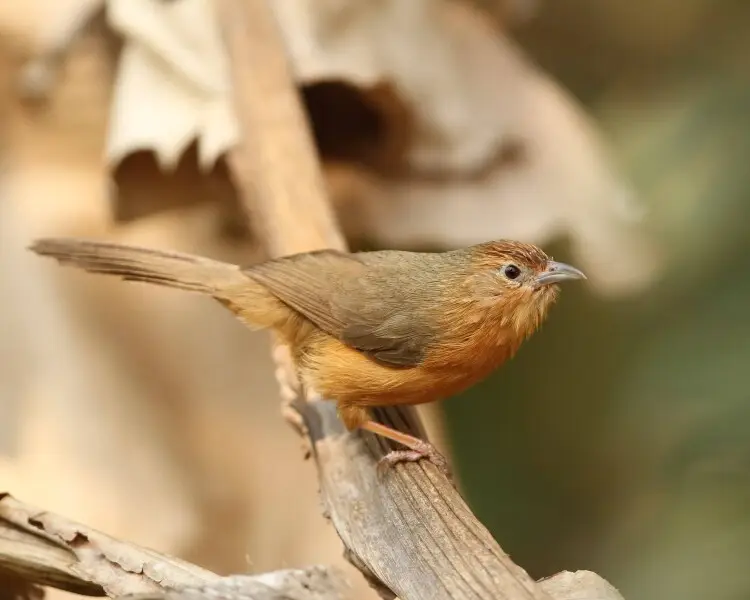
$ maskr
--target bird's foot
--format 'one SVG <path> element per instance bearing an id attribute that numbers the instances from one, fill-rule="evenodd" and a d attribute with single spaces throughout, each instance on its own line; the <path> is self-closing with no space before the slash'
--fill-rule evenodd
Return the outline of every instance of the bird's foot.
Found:
<path id="1" fill-rule="evenodd" d="M 407 450 L 403 450 L 391 451 L 380 460 L 377 465 L 378 475 L 382 477 L 388 469 L 402 462 L 416 462 L 423 459 L 429 460 L 449 481 L 453 481 L 451 472 L 446 458 L 431 444 L 420 439 L 414 446 Z"/>

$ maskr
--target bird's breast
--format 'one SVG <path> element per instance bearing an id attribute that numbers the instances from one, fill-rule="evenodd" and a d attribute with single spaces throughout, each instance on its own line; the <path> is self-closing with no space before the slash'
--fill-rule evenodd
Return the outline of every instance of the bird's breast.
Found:
<path id="1" fill-rule="evenodd" d="M 432 348 L 427 354 L 423 363 L 413 368 L 397 368 L 385 366 L 331 337 L 318 341 L 314 351 L 306 354 L 300 363 L 303 379 L 326 398 L 356 405 L 383 406 L 405 404 L 419 404 L 443 399 L 465 390 L 484 378 L 503 363 L 516 349 L 499 342 L 472 347 L 471 344 L 442 345 Z"/>

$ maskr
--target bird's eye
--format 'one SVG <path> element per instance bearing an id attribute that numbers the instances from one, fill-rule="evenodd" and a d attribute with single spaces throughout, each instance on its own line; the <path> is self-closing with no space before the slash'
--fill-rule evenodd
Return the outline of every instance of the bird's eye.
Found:
<path id="1" fill-rule="evenodd" d="M 509 279 L 513 280 L 517 279 L 520 275 L 522 271 L 515 265 L 511 264 L 504 267 L 504 275 Z"/>

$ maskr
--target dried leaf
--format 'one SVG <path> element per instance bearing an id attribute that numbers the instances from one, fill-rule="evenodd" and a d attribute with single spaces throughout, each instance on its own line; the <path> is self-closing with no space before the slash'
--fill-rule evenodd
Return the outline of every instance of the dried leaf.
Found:
<path id="1" fill-rule="evenodd" d="M 341 126 L 326 139 L 325 121 L 341 119 L 340 94 L 323 93 L 322 82 L 341 81 L 361 91 L 361 98 L 387 126 L 383 144 L 366 137 L 356 142 L 354 160 L 363 165 L 372 185 L 369 194 L 354 198 L 356 218 L 344 216 L 350 233 L 366 235 L 381 244 L 402 247 L 421 245 L 459 246 L 498 237 L 513 237 L 544 244 L 560 237 L 569 237 L 575 257 L 599 291 L 614 293 L 636 291 L 652 283 L 661 265 L 644 229 L 645 214 L 628 186 L 618 177 L 592 124 L 562 89 L 539 72 L 487 17 L 467 2 L 427 0 L 404 3 L 281 0 L 272 3 L 290 50 L 296 78 L 311 91 L 306 93 L 319 143 L 336 148 L 343 144 Z M 109 0 L 109 22 L 125 39 L 116 82 L 108 145 L 109 161 L 116 164 L 136 150 L 152 150 L 160 167 L 174 169 L 188 146 L 197 140 L 198 164 L 203 171 L 212 166 L 237 135 L 227 96 L 227 64 L 209 0 L 184 0 L 168 3 L 151 0 Z M 123 219 L 150 212 L 153 202 L 133 209 L 123 196 L 118 204 Z M 223 190 L 229 184 L 221 173 L 211 176 Z M 401 172 L 398 178 L 391 177 L 394 167 Z"/>
<path id="2" fill-rule="evenodd" d="M 183 152 L 193 141 L 198 140 L 198 162 L 203 169 L 210 169 L 222 153 L 237 141 L 237 132 L 234 116 L 229 104 L 227 92 L 229 85 L 226 57 L 210 0 L 181 0 L 177 2 L 163 2 L 152 0 L 108 0 L 108 20 L 113 29 L 123 36 L 124 44 L 117 71 L 107 147 L 107 158 L 111 164 L 116 164 L 126 155 L 137 150 L 153 150 L 162 168 L 173 169 Z"/>
<path id="3" fill-rule="evenodd" d="M 376 3 L 359 0 L 278 0 L 272 4 L 288 45 L 297 79 L 310 90 L 305 92 L 319 143 L 339 149 L 355 125 L 326 138 L 326 121 L 340 122 L 340 94 L 321 93 L 329 81 L 341 81 L 360 92 L 362 103 L 387 125 L 384 139 L 355 139 L 355 154 L 348 158 L 364 165 L 367 192 L 337 203 L 346 206 L 349 233 L 366 235 L 381 244 L 404 247 L 422 245 L 458 246 L 498 237 L 513 237 L 544 244 L 562 236 L 570 239 L 574 255 L 599 291 L 614 293 L 638 291 L 652 282 L 662 266 L 644 228 L 646 215 L 631 190 L 615 172 L 594 127 L 563 90 L 532 66 L 494 23 L 468 2 L 428 0 Z M 197 165 L 205 171 L 237 137 L 227 98 L 228 82 L 226 60 L 210 1 L 109 0 L 109 20 L 124 39 L 110 121 L 108 157 L 116 165 L 136 150 L 153 151 L 161 168 L 174 168 L 188 146 L 197 141 Z M 142 199 L 136 208 L 129 202 L 140 195 L 125 188 L 118 215 L 126 220 L 152 211 L 154 202 Z M 222 173 L 210 176 L 222 190 L 229 185 Z M 231 194 L 221 193 L 222 202 L 231 207 Z M 391 177 L 394 167 L 402 173 L 397 179 Z"/>
<path id="4" fill-rule="evenodd" d="M 223 159 L 219 159 L 210 171 L 201 170 L 197 167 L 198 161 L 198 152 L 196 143 L 191 143 L 170 172 L 166 173 L 158 165 L 155 153 L 142 151 L 131 152 L 121 160 L 114 169 L 113 176 L 116 186 L 113 216 L 117 222 L 128 222 L 160 212 L 195 205 L 209 201 L 216 203 L 223 210 L 228 211 L 238 206 L 236 191 L 227 174 L 226 165 Z M 236 218 L 238 226 L 243 224 L 243 220 Z"/>

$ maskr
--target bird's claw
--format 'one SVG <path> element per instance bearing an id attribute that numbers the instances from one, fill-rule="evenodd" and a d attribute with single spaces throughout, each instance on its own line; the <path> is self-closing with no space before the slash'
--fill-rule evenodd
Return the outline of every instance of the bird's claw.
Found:
<path id="1" fill-rule="evenodd" d="M 422 441 L 419 446 L 406 450 L 391 451 L 378 462 L 377 468 L 379 477 L 383 477 L 388 469 L 402 462 L 416 462 L 423 459 L 429 460 L 449 481 L 453 482 L 452 475 L 447 460 L 432 444 Z"/>

